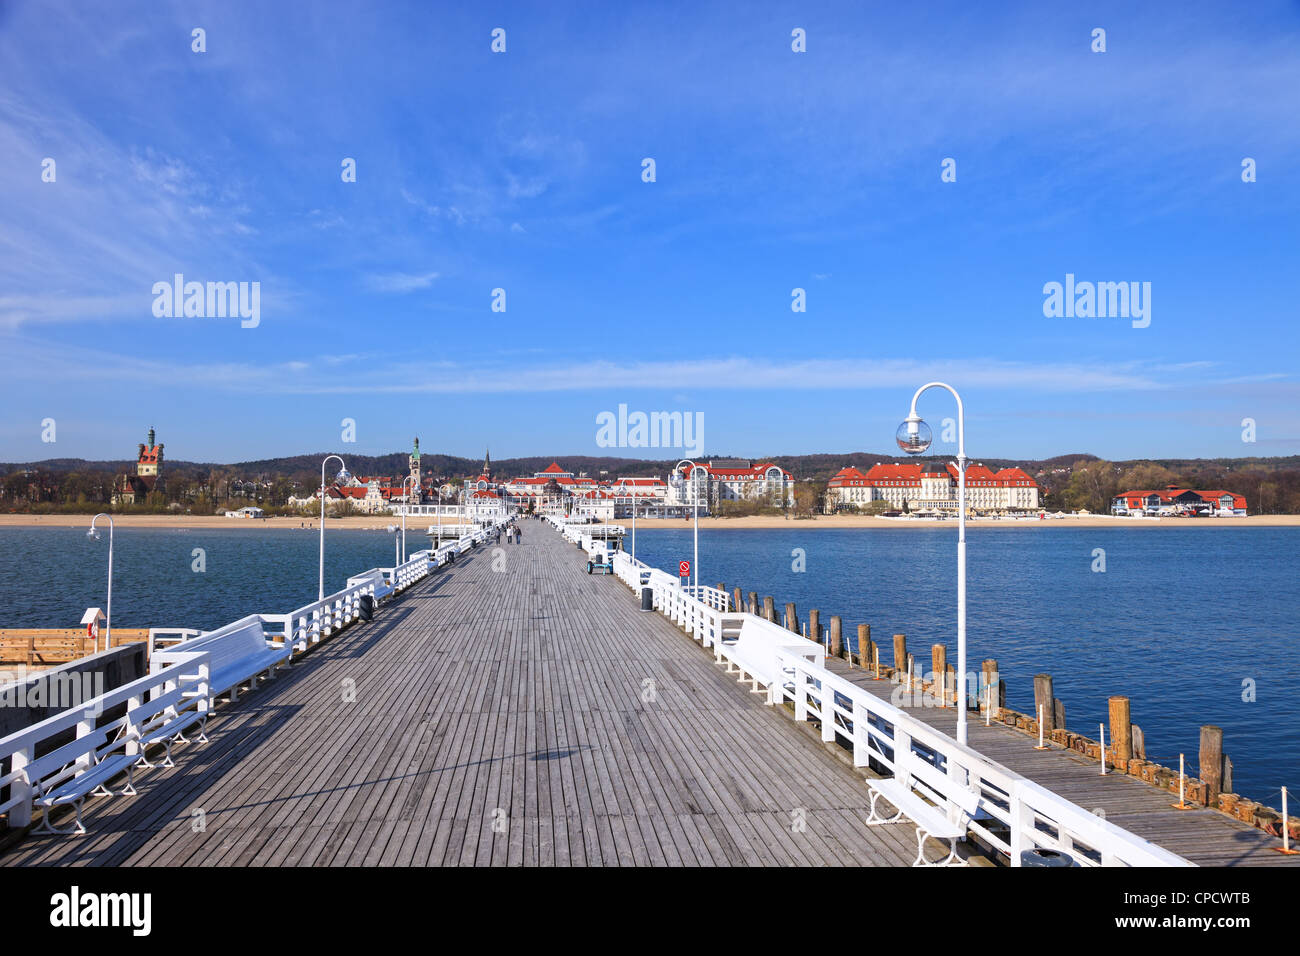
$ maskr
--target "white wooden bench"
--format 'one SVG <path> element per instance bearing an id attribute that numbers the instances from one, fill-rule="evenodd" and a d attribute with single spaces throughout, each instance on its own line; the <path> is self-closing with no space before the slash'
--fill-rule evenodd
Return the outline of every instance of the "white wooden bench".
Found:
<path id="1" fill-rule="evenodd" d="M 125 752 L 126 745 L 133 740 L 133 736 L 121 733 L 121 724 L 114 723 L 95 729 L 35 760 L 26 769 L 26 778 L 32 782 L 34 792 L 33 805 L 43 808 L 42 821 L 36 832 L 64 834 L 86 832 L 81 816 L 83 802 L 90 794 L 113 795 L 106 784 L 124 772 L 128 775 L 126 785 L 119 793 L 127 796 L 136 794 L 133 782 L 137 756 Z M 55 828 L 50 821 L 53 808 L 72 804 L 75 811 L 75 821 L 73 827 L 64 829 Z"/>
<path id="2" fill-rule="evenodd" d="M 767 685 L 772 681 L 773 657 L 770 638 L 760 633 L 746 620 L 738 622 L 724 618 L 718 641 L 715 645 L 715 660 L 726 665 L 727 674 L 739 674 L 742 682 L 750 683 L 754 693 L 761 693 L 760 683 Z"/>
<path id="3" fill-rule="evenodd" d="M 965 839 L 969 821 L 978 814 L 980 796 L 977 792 L 963 788 L 931 765 L 916 758 L 900 762 L 906 769 L 887 779 L 868 779 L 867 784 L 872 793 L 867 826 L 897 823 L 905 816 L 915 824 L 918 842 L 918 856 L 913 866 L 969 865 L 957 856 L 956 841 Z M 946 859 L 932 864 L 924 861 L 924 844 L 927 837 L 949 841 L 950 851 Z M 878 816 L 877 801 L 882 797 L 898 811 L 892 818 Z M 927 801 L 913 789 L 917 781 L 943 802 L 937 806 Z M 900 763 L 896 752 L 896 767 Z"/>
<path id="4" fill-rule="evenodd" d="M 790 683 L 790 672 L 782 662 L 781 654 L 796 655 L 817 663 L 824 661 L 824 649 L 775 624 L 749 614 L 728 613 L 719 617 L 719 625 L 714 644 L 715 661 L 727 664 L 727 673 L 739 674 L 741 682 L 750 683 L 754 693 L 764 693 L 759 684 L 765 685 L 770 698 L 775 702 L 774 694 Z"/>
<path id="5" fill-rule="evenodd" d="M 200 743 L 207 743 L 206 722 L 209 715 L 208 700 L 182 687 L 175 687 L 127 712 L 128 724 L 133 728 L 138 744 L 138 766 L 148 768 L 156 766 L 147 759 L 148 748 L 161 744 L 165 747 L 165 755 L 160 765 L 166 767 L 175 766 L 170 752 L 176 743 L 189 743 L 183 732 L 197 725 L 198 733 L 195 740 Z"/>
<path id="6" fill-rule="evenodd" d="M 176 651 L 201 651 L 210 653 L 209 700 L 226 693 L 232 702 L 237 700 L 240 686 L 246 683 L 255 690 L 258 677 L 264 673 L 273 678 L 276 667 L 289 658 L 292 652 L 292 644 L 274 645 L 266 639 L 260 619 L 254 616 L 237 622 L 177 646 Z M 160 662 L 165 662 L 168 655 L 165 651 L 157 656 Z"/>

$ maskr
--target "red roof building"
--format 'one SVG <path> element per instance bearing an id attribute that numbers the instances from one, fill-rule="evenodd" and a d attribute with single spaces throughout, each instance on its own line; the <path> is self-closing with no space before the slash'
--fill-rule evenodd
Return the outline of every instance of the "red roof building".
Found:
<path id="1" fill-rule="evenodd" d="M 958 472 L 954 463 L 941 466 L 931 463 L 878 463 L 865 472 L 851 466 L 841 469 L 828 483 L 825 511 L 830 512 L 858 509 L 875 501 L 885 501 L 895 509 L 915 511 L 955 511 L 958 506 Z M 995 512 L 1036 509 L 1039 505 L 1039 490 L 1036 482 L 1020 468 L 1005 468 L 995 472 L 982 464 L 970 463 L 966 471 L 966 497 L 968 510 Z"/>
<path id="2" fill-rule="evenodd" d="M 1245 496 L 1222 490 L 1197 491 L 1170 484 L 1163 489 L 1135 490 L 1123 492 L 1112 499 L 1111 513 L 1117 515 L 1180 515 L 1247 516 L 1247 505 Z"/>

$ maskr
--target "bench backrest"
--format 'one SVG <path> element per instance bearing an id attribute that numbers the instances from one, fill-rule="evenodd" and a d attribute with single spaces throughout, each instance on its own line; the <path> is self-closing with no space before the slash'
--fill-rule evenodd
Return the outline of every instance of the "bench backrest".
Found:
<path id="1" fill-rule="evenodd" d="M 197 707 L 201 698 L 196 695 L 191 686 L 179 685 L 127 711 L 126 720 L 135 735 L 143 736 L 167 721 L 180 712 L 192 707 Z"/>
<path id="2" fill-rule="evenodd" d="M 968 816 L 973 816 L 977 811 L 980 798 L 980 793 L 962 786 L 956 778 L 950 777 L 915 753 L 910 753 L 904 764 L 905 772 L 915 778 L 940 797 L 951 807 L 956 807 Z"/>
<path id="3" fill-rule="evenodd" d="M 255 655 L 264 653 L 269 647 L 259 618 L 241 620 L 178 646 L 176 650 L 205 651 L 211 655 L 210 664 L 211 672 L 215 673 L 231 663 Z"/>
<path id="4" fill-rule="evenodd" d="M 65 744 L 34 760 L 24 770 L 27 780 L 33 783 L 40 781 L 44 783 L 46 788 L 75 776 L 78 770 L 90 769 L 98 760 L 112 751 L 125 745 L 127 739 L 118 737 L 123 723 L 119 720 L 93 729 L 69 743 Z M 84 765 L 79 768 L 74 765 L 80 758 Z"/>

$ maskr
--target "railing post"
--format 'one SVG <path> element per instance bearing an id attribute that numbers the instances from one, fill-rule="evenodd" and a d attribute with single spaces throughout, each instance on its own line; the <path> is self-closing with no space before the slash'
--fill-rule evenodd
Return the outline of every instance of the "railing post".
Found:
<path id="1" fill-rule="evenodd" d="M 142 753 L 138 734 L 133 733 L 133 726 L 131 722 L 131 713 L 144 702 L 140 697 L 134 696 L 127 699 L 126 712 L 123 719 L 123 724 L 128 737 L 128 741 L 124 749 L 124 754 L 132 756 Z"/>
<path id="2" fill-rule="evenodd" d="M 853 767 L 869 766 L 869 715 L 856 696 L 852 701 L 852 718 L 853 724 L 852 745 Z"/>
<path id="3" fill-rule="evenodd" d="M 33 788 L 27 777 L 26 767 L 34 760 L 34 747 L 30 745 L 13 752 L 10 757 L 10 769 L 14 772 L 22 771 L 9 786 L 11 798 L 19 802 L 8 811 L 11 830 L 28 826 L 31 822 L 33 811 L 32 796 Z"/>
<path id="4" fill-rule="evenodd" d="M 1021 854 L 1032 846 L 1027 838 L 1028 816 L 1018 785 L 1013 785 L 1009 797 L 1010 843 L 1010 866 L 1019 868 Z"/>

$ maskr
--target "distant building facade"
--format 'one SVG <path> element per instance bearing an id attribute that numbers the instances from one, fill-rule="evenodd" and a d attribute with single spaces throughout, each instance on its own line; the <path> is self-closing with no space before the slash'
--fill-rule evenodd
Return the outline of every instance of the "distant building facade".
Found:
<path id="1" fill-rule="evenodd" d="M 1124 516 L 1139 515 L 1197 515 L 1227 517 L 1244 517 L 1248 514 L 1245 496 L 1222 490 L 1197 491 L 1170 485 L 1161 490 L 1136 490 L 1124 492 L 1112 499 L 1111 514 Z"/>
<path id="2" fill-rule="evenodd" d="M 716 464 L 711 461 L 698 463 L 696 468 L 684 465 L 670 477 L 667 490 L 666 503 L 671 506 L 694 506 L 697 495 L 702 508 L 724 501 L 753 501 L 783 507 L 794 506 L 794 481 L 792 473 L 770 462 L 754 462 L 746 463 L 731 461 Z"/>
<path id="3" fill-rule="evenodd" d="M 865 472 L 851 466 L 840 470 L 828 483 L 824 510 L 828 513 L 860 509 L 876 501 L 883 501 L 896 510 L 954 512 L 958 509 L 958 474 L 955 464 L 942 467 L 912 463 L 878 463 Z M 1040 505 L 1038 484 L 1019 468 L 1008 468 L 995 472 L 981 464 L 969 464 L 966 471 L 966 498 L 968 510 L 980 512 L 1005 512 L 1037 509 Z"/>
<path id="4" fill-rule="evenodd" d="M 118 476 L 114 483 L 111 503 L 115 506 L 126 506 L 144 503 L 150 492 L 165 492 L 165 481 L 163 473 L 164 445 L 156 442 L 155 429 L 151 426 L 147 434 L 147 442 L 138 445 L 138 450 L 135 474 L 126 474 Z"/>

